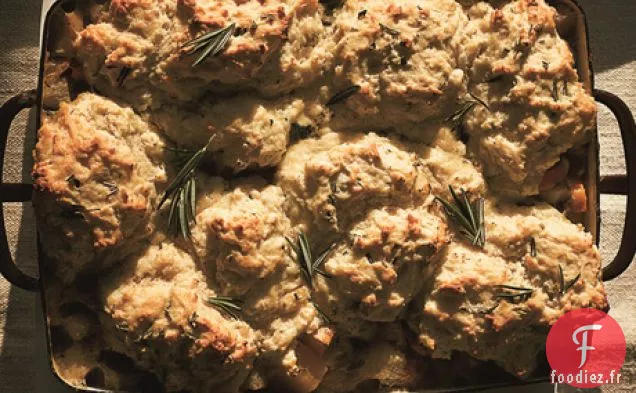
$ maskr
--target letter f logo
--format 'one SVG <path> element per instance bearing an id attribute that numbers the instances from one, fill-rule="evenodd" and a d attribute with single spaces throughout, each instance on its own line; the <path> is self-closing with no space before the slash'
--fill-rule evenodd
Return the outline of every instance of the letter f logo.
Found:
<path id="1" fill-rule="evenodd" d="M 587 359 L 587 350 L 595 350 L 595 348 L 587 345 L 588 341 L 588 330 L 600 330 L 603 326 L 598 324 L 594 324 L 592 325 L 588 325 L 582 326 L 575 330 L 572 336 L 572 339 L 574 343 L 581 346 L 577 348 L 577 351 L 581 351 L 581 362 L 578 368 L 582 368 L 585 363 Z M 582 341 L 580 344 L 576 336 L 582 331 Z"/>

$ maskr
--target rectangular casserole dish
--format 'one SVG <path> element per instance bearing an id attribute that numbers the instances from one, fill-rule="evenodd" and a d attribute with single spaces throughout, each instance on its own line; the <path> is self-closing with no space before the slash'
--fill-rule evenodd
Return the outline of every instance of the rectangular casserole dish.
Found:
<path id="1" fill-rule="evenodd" d="M 636 234 L 636 178 L 636 159 L 630 156 L 636 151 L 636 129 L 633 118 L 626 105 L 612 94 L 594 89 L 586 22 L 583 10 L 572 0 L 550 0 L 550 4 L 556 8 L 561 16 L 559 31 L 561 35 L 569 44 L 574 54 L 579 77 L 588 91 L 594 95 L 597 100 L 610 108 L 617 118 L 620 126 L 625 150 L 627 177 L 618 176 L 599 179 L 599 149 L 597 136 L 587 146 L 587 168 L 585 176 L 585 184 L 588 195 L 588 207 L 583 223 L 598 244 L 600 223 L 599 196 L 601 192 L 623 194 L 628 195 L 628 204 L 622 241 L 615 259 L 604 268 L 603 278 L 606 282 L 620 275 L 630 264 L 636 250 L 636 245 L 633 241 Z M 20 288 L 41 293 L 47 325 L 47 337 L 49 360 L 54 374 L 62 381 L 78 391 L 106 392 L 110 390 L 80 388 L 72 385 L 61 376 L 55 356 L 56 349 L 65 345 L 50 324 L 50 315 L 56 304 L 47 294 L 53 280 L 45 267 L 50 264 L 44 253 L 39 252 L 39 262 L 40 278 L 29 277 L 18 270 L 9 252 L 3 214 L 0 208 L 0 272 L 13 284 Z M 36 111 L 36 123 L 39 130 L 46 95 L 45 68 L 48 57 L 47 43 L 56 34 L 52 20 L 55 14 L 63 11 L 67 1 L 59 0 L 49 10 L 45 19 L 37 89 L 22 93 L 7 101 L 0 110 L 0 174 L 3 167 L 4 152 L 11 121 L 20 110 L 33 107 Z M 544 361 L 536 375 L 524 381 L 517 381 L 506 375 L 498 374 L 496 369 L 476 380 L 458 380 L 451 386 L 440 386 L 434 391 L 463 391 L 514 384 L 524 384 L 547 381 L 548 369 Z M 31 199 L 32 186 L 28 184 L 0 184 L 0 202 L 23 202 Z M 152 384 L 139 377 L 140 383 Z M 141 389 L 153 389 L 146 386 Z"/>

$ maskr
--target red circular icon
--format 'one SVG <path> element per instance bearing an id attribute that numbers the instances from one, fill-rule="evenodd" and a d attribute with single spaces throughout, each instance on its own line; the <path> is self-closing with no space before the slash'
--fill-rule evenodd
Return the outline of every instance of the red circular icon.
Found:
<path id="1" fill-rule="evenodd" d="M 584 388 L 598 387 L 603 384 L 620 383 L 620 370 L 624 362 L 626 351 L 626 341 L 622 330 L 617 322 L 610 316 L 602 311 L 590 308 L 584 308 L 571 311 L 562 316 L 552 327 L 549 333 L 546 344 L 546 352 L 549 363 L 552 369 L 551 376 L 551 383 L 564 383 L 575 387 Z"/>

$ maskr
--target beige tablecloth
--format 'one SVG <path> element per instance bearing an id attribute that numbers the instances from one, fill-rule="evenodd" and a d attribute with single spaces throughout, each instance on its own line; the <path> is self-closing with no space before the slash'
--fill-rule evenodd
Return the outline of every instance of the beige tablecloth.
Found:
<path id="1" fill-rule="evenodd" d="M 36 296 L 11 287 L 0 277 L 0 392 L 20 393 L 65 391 L 55 387 L 42 358 L 45 354 L 40 336 L 42 320 L 37 316 Z M 636 113 L 636 0 L 579 0 L 588 16 L 597 87 L 617 93 Z M 38 62 L 38 43 L 41 3 L 36 0 L 0 0 L 0 102 L 19 92 L 36 86 Z M 636 283 L 636 268 L 632 268 L 618 279 L 607 284 L 612 309 L 611 314 L 618 320 L 625 332 L 628 343 L 628 355 L 620 385 L 604 387 L 602 391 L 636 392 L 636 318 L 633 314 L 636 303 L 636 293 L 633 288 Z M 31 273 L 37 271 L 34 250 L 34 223 L 30 207 L 17 204 L 9 204 L 4 207 L 10 237 L 11 249 L 20 266 Z M 33 116 L 24 111 L 14 123 L 9 140 L 4 177 L 5 181 L 29 181 L 30 154 L 34 141 Z M 606 261 L 611 259 L 621 237 L 626 198 L 618 196 L 602 196 L 601 201 L 602 212 L 601 251 Z M 599 116 L 599 130 L 601 137 L 601 174 L 624 173 L 623 151 L 616 124 L 609 112 L 602 107 Z M 553 389 L 546 385 L 523 390 L 549 392 Z"/>

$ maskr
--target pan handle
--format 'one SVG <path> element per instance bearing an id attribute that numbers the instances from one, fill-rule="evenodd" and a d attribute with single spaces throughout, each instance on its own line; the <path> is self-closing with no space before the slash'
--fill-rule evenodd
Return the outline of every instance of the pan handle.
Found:
<path id="1" fill-rule="evenodd" d="M 617 277 L 630 265 L 636 252 L 636 157 L 631 156 L 636 150 L 636 125 L 633 117 L 627 105 L 618 97 L 608 92 L 596 89 L 594 93 L 595 99 L 610 109 L 618 121 L 623 143 L 625 155 L 627 176 L 609 176 L 601 179 L 600 192 L 604 193 L 627 194 L 627 208 L 624 228 L 619 249 L 615 257 L 603 270 L 603 280 L 608 281 Z"/>
<path id="2" fill-rule="evenodd" d="M 30 276 L 22 272 L 15 264 L 9 250 L 3 210 L 1 204 L 5 202 L 18 202 L 31 200 L 32 186 L 27 184 L 6 184 L 2 182 L 5 150 L 9 131 L 12 122 L 15 117 L 21 110 L 33 107 L 36 101 L 37 94 L 35 90 L 30 90 L 18 94 L 7 101 L 0 108 L 0 273 L 12 284 L 27 291 L 37 291 L 39 288 L 39 279 Z"/>

